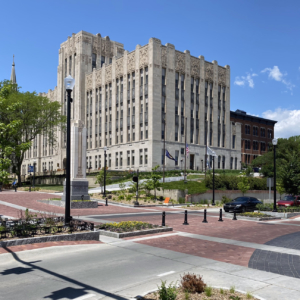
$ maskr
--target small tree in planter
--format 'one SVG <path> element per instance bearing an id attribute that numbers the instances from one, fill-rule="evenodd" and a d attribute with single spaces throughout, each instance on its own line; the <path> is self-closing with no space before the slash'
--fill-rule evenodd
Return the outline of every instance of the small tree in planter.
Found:
<path id="1" fill-rule="evenodd" d="M 244 195 L 250 188 L 250 186 L 248 178 L 244 172 L 242 178 L 241 176 L 241 180 L 237 185 L 239 190 L 242 192 L 243 196 L 244 196 Z"/>
<path id="2" fill-rule="evenodd" d="M 155 196 L 155 201 L 156 199 L 156 190 L 160 190 L 161 183 L 158 181 L 161 179 L 161 175 L 159 175 L 159 174 L 155 172 L 159 167 L 159 165 L 158 165 L 152 169 L 153 172 L 151 173 L 151 177 L 150 181 L 152 186 L 154 190 Z"/>
<path id="3" fill-rule="evenodd" d="M 98 183 L 101 188 L 102 193 L 103 192 L 104 180 L 104 168 L 102 168 L 99 172 L 97 176 L 96 177 L 95 185 L 96 184 Z M 110 173 L 106 170 L 106 185 L 110 183 L 111 183 L 111 177 Z"/>

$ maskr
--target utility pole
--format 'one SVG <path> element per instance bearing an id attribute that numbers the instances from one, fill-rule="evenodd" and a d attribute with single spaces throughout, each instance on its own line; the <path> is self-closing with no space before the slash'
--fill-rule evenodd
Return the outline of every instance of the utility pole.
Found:
<path id="1" fill-rule="evenodd" d="M 163 163 L 163 183 L 165 183 L 165 160 L 166 162 L 165 158 L 166 154 L 165 156 L 166 153 L 165 144 L 166 131 L 165 130 L 166 125 L 165 127 L 166 119 L 164 114 L 164 121 L 163 119 L 164 125 L 164 152 L 163 156 L 164 154 L 163 158 L 164 156 Z"/>
<path id="2" fill-rule="evenodd" d="M 186 159 L 187 155 L 186 151 L 187 145 L 187 116 L 185 119 L 185 164 L 184 179 L 184 183 L 187 183 L 186 168 Z"/>

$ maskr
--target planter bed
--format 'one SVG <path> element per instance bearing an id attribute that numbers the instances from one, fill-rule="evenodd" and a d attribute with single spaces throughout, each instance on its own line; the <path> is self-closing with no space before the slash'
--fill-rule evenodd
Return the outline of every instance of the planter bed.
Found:
<path id="1" fill-rule="evenodd" d="M 86 232 L 76 233 L 68 234 L 70 233 L 62 234 L 50 235 L 46 236 L 36 237 L 23 238 L 6 240 L 4 241 L 0 241 L 0 247 L 7 247 L 21 245 L 29 244 L 40 243 L 55 241 L 72 241 L 91 240 L 95 240 L 99 241 L 99 237 L 100 233 L 97 231 L 88 231 Z"/>
<path id="2" fill-rule="evenodd" d="M 282 218 L 280 217 L 273 216 L 267 217 L 257 217 L 243 216 L 237 213 L 236 216 L 238 221 L 239 220 L 243 220 L 260 221 L 275 220 L 279 220 Z M 233 218 L 234 213 L 223 213 L 223 216 L 229 218 Z"/>
<path id="3" fill-rule="evenodd" d="M 266 211 L 262 211 L 260 212 L 265 213 L 273 216 L 279 218 L 288 218 L 296 216 L 300 216 L 300 212 L 278 212 Z"/>
<path id="4" fill-rule="evenodd" d="M 170 203 L 166 205 L 167 204 L 156 204 L 158 205 L 153 204 L 145 205 L 146 204 L 135 205 L 127 204 L 114 201 L 108 200 L 108 204 L 114 204 L 127 207 L 160 207 L 172 206 L 177 207 L 185 205 L 186 204 L 170 204 Z M 96 201 L 103 203 L 105 203 L 105 200 L 101 199 L 101 200 L 94 198 L 90 199 Z M 140 201 L 139 203 L 141 203 Z"/>
<path id="5" fill-rule="evenodd" d="M 159 233 L 164 232 L 173 231 L 173 228 L 169 227 L 158 227 L 160 228 L 156 228 L 143 230 L 129 232 L 125 232 L 121 233 L 104 230 L 100 229 L 100 230 L 96 229 L 100 234 L 100 238 L 101 236 L 102 235 L 117 238 L 122 238 L 136 236 L 150 234 Z"/>

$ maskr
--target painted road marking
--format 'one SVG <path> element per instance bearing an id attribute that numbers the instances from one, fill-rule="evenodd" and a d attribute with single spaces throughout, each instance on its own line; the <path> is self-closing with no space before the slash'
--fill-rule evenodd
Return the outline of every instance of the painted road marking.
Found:
<path id="1" fill-rule="evenodd" d="M 163 273 L 156 276 L 160 277 L 168 275 L 175 273 L 175 271 L 171 271 L 169 272 Z"/>
<path id="2" fill-rule="evenodd" d="M 80 297 L 79 297 L 72 300 L 82 300 L 86 299 L 97 296 L 94 294 L 86 294 L 88 295 L 84 295 Z"/>

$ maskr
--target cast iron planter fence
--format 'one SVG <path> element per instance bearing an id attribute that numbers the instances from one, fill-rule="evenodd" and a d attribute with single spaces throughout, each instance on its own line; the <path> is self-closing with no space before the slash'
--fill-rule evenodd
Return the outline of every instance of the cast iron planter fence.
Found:
<path id="1" fill-rule="evenodd" d="M 55 217 L 53 218 L 33 218 L 30 220 L 18 219 L 20 220 L 9 220 L 11 221 L 4 220 L 0 220 L 0 239 L 13 238 L 24 238 L 29 237 L 50 235 L 66 233 L 70 233 L 84 231 L 94 231 L 94 223 L 91 223 L 80 220 L 71 220 L 68 226 L 64 225 L 64 217 Z"/>

